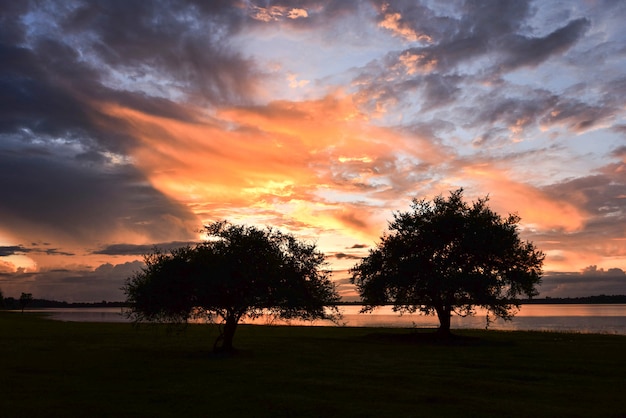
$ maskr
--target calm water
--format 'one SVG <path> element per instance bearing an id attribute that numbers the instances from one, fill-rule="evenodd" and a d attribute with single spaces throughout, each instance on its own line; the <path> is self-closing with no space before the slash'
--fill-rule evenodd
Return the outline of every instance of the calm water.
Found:
<path id="1" fill-rule="evenodd" d="M 512 321 L 493 320 L 488 328 L 499 330 L 520 330 L 565 331 L 591 333 L 626 334 L 626 304 L 579 304 L 575 305 L 524 305 Z M 437 317 L 414 314 L 401 316 L 393 312 L 391 307 L 382 307 L 371 313 L 359 314 L 360 306 L 344 306 L 340 308 L 343 314 L 342 325 L 364 327 L 399 327 L 438 328 Z M 45 312 L 50 314 L 53 319 L 64 321 L 93 322 L 127 322 L 120 308 L 61 308 L 53 309 L 28 310 L 32 312 Z M 479 312 L 475 317 L 464 317 L 452 316 L 452 328 L 486 328 L 485 314 Z M 321 325 L 334 326 L 333 322 L 325 321 L 304 322 L 300 321 L 289 321 L 293 325 Z M 265 317 L 253 321 L 249 320 L 243 322 L 261 324 L 285 324 L 285 321 L 271 321 Z"/>

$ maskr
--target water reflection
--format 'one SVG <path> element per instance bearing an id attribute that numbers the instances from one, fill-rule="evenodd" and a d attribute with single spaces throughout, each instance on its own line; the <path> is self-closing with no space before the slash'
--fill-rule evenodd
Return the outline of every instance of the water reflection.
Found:
<path id="1" fill-rule="evenodd" d="M 555 316 L 563 316 L 567 317 L 576 316 L 626 316 L 626 304 L 538 304 L 534 305 L 523 305 L 520 311 L 517 315 L 518 317 Z"/>
<path id="2" fill-rule="evenodd" d="M 512 321 L 492 320 L 488 328 L 498 330 L 524 330 L 586 332 L 620 334 L 626 335 L 626 304 L 611 304 L 593 305 L 589 304 L 569 305 L 524 305 Z M 437 328 L 439 324 L 436 317 L 417 314 L 400 315 L 394 312 L 391 307 L 381 307 L 370 313 L 359 314 L 361 306 L 344 306 L 340 308 L 343 316 L 338 325 L 363 327 Z M 54 319 L 65 321 L 96 322 L 127 322 L 120 308 L 61 308 L 59 309 L 33 309 L 28 311 L 50 313 Z M 451 323 L 453 329 L 484 329 L 486 325 L 485 311 L 478 311 L 476 316 L 463 318 L 453 315 Z M 280 325 L 334 326 L 338 324 L 328 321 L 283 321 L 265 317 L 249 320 L 241 321 L 249 324 Z"/>
<path id="3" fill-rule="evenodd" d="M 28 309 L 24 312 L 48 313 L 55 320 L 74 322 L 128 322 L 127 318 L 123 315 L 122 308 L 103 307 L 105 308 L 57 308 L 35 309 Z"/>

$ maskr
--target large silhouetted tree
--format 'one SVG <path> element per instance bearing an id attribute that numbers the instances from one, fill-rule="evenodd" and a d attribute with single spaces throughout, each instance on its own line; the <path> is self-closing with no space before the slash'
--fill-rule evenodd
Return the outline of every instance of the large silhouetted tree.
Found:
<path id="1" fill-rule="evenodd" d="M 323 269 L 326 265 L 325 256 L 317 250 L 315 245 L 299 241 L 293 236 L 271 228 L 261 229 L 251 226 L 234 225 L 227 222 L 217 222 L 205 227 L 208 239 L 201 244 L 179 248 L 166 254 L 157 250 L 145 257 L 145 267 L 127 280 L 123 290 L 130 305 L 129 316 L 136 321 L 183 322 L 200 312 L 222 320 L 221 333 L 214 345 L 215 350 L 232 350 L 235 330 L 242 317 L 256 317 L 266 314 L 288 319 L 296 318 L 305 319 L 334 318 L 338 311 L 334 305 L 339 298 L 329 272 Z"/>
<path id="2" fill-rule="evenodd" d="M 450 334 L 451 313 L 455 312 L 462 316 L 475 314 L 475 306 L 487 309 L 489 314 L 509 320 L 519 308 L 519 295 L 530 297 L 537 295 L 536 285 L 540 283 L 544 254 L 536 249 L 532 243 L 521 241 L 518 232 L 519 217 L 515 214 L 502 218 L 488 207 L 486 197 L 470 204 L 463 201 L 463 190 L 459 189 L 451 193 L 447 199 L 440 195 L 431 201 L 414 199 L 409 212 L 395 212 L 393 221 L 389 223 L 389 232 L 382 236 L 379 244 L 351 270 L 351 281 L 356 285 L 367 311 L 384 304 L 393 304 L 396 311 L 411 312 L 436 313 L 440 322 L 439 332 Z"/>

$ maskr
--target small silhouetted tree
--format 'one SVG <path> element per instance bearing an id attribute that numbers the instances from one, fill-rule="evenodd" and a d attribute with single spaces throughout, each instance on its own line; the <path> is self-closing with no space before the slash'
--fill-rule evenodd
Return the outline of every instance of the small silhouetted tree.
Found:
<path id="1" fill-rule="evenodd" d="M 356 286 L 367 311 L 381 305 L 394 304 L 394 311 L 411 313 L 418 311 L 428 314 L 436 313 L 440 323 L 439 331 L 443 334 L 450 334 L 451 313 L 455 312 L 462 316 L 473 315 L 476 307 L 486 308 L 488 323 L 490 314 L 505 319 L 511 319 L 519 305 L 519 295 L 531 297 L 538 295 L 536 287 L 541 281 L 544 254 L 536 249 L 532 243 L 521 241 L 518 232 L 519 216 L 513 214 L 503 219 L 487 206 L 488 197 L 469 204 L 463 201 L 463 189 L 457 189 L 447 199 L 440 195 L 431 201 L 413 199 L 410 212 L 397 212 L 389 226 L 389 232 L 382 236 L 379 244 L 351 270 L 351 280 Z"/>
<path id="2" fill-rule="evenodd" d="M 267 314 L 282 318 L 318 319 L 336 317 L 338 310 L 334 305 L 339 298 L 329 272 L 323 269 L 326 265 L 324 255 L 316 249 L 316 245 L 301 242 L 291 235 L 272 229 L 261 229 L 251 226 L 234 225 L 227 222 L 217 222 L 205 227 L 208 239 L 203 243 L 174 250 L 167 254 L 157 250 L 145 257 L 145 267 L 128 279 L 123 289 L 130 307 L 129 315 L 134 321 L 185 322 L 195 314 L 206 314 L 214 318 L 221 318 L 223 327 L 214 345 L 214 350 L 232 350 L 235 331 L 240 320 L 244 317 L 256 317 Z"/>
<path id="3" fill-rule="evenodd" d="M 22 313 L 27 305 L 28 305 L 33 302 L 33 297 L 31 293 L 21 293 L 21 295 L 19 301 Z"/>
<path id="4" fill-rule="evenodd" d="M 0 309 L 4 309 L 5 305 L 4 295 L 3 294 L 1 288 L 0 291 Z"/>

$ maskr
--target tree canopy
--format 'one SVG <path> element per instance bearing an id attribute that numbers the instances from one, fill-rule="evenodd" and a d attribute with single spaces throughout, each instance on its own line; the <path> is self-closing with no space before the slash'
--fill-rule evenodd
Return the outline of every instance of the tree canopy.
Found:
<path id="1" fill-rule="evenodd" d="M 124 289 L 130 307 L 129 315 L 134 321 L 185 322 L 194 314 L 203 313 L 219 319 L 223 322 L 222 332 L 214 344 L 215 349 L 231 350 L 236 326 L 243 317 L 256 317 L 265 314 L 287 319 L 308 319 L 332 318 L 339 314 L 334 304 L 340 299 L 330 278 L 330 272 L 323 269 L 326 265 L 325 256 L 317 250 L 315 244 L 305 243 L 288 234 L 270 228 L 262 229 L 252 226 L 236 225 L 223 221 L 206 226 L 207 240 L 194 246 L 181 247 L 166 254 L 158 250 L 145 256 L 145 267 L 127 279 Z"/>
<path id="2" fill-rule="evenodd" d="M 538 295 L 536 287 L 541 281 L 544 254 L 531 243 L 520 240 L 518 224 L 521 218 L 513 213 L 504 219 L 488 207 L 486 197 L 469 204 L 463 200 L 463 189 L 457 189 L 446 198 L 440 195 L 430 201 L 413 199 L 410 211 L 394 213 L 388 232 L 382 236 L 376 248 L 351 269 L 351 281 L 355 284 L 365 306 L 364 310 L 370 310 L 379 305 L 392 304 L 397 312 L 411 312 L 436 313 L 440 322 L 439 332 L 450 333 L 451 312 L 464 316 L 475 314 L 475 306 L 487 309 L 487 322 L 490 314 L 505 319 L 511 319 L 519 306 L 519 295 L 531 297 Z"/>

